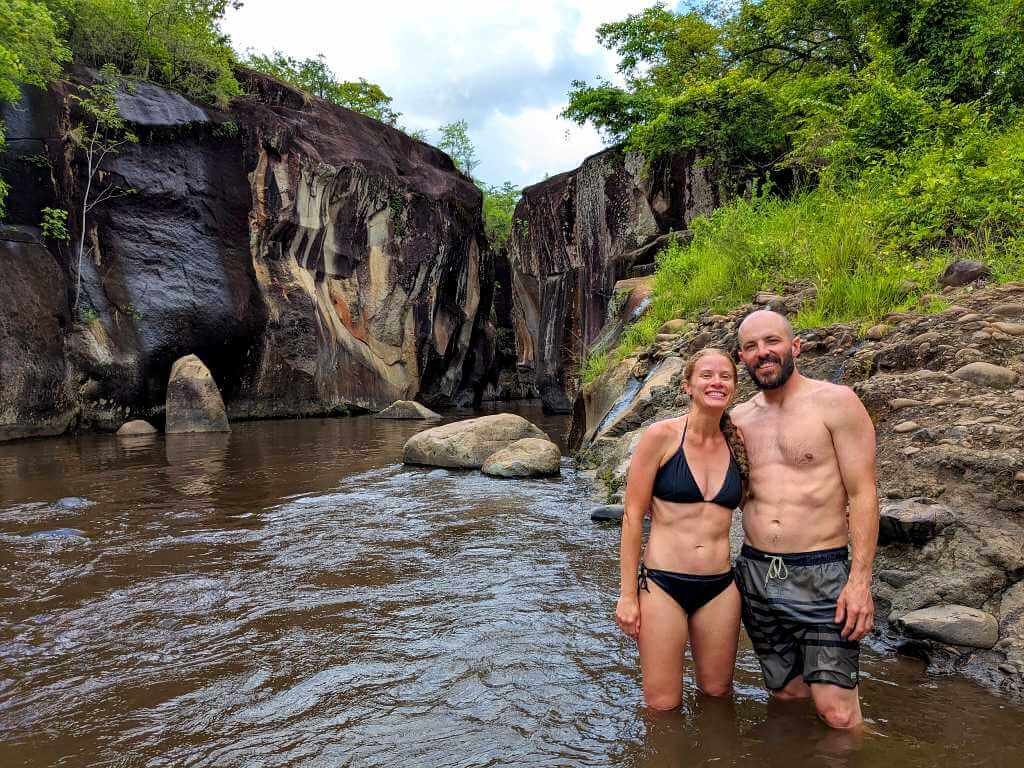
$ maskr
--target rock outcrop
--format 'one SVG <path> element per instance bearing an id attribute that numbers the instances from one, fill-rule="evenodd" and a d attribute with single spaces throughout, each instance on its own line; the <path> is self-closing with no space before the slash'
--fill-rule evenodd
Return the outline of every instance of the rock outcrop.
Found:
<path id="1" fill-rule="evenodd" d="M 644 158 L 614 148 L 590 157 L 577 169 L 526 188 L 515 212 L 509 257 L 512 270 L 513 309 L 518 371 L 531 383 L 548 411 L 568 413 L 576 393 L 576 372 L 605 325 L 616 282 L 628 276 L 629 270 L 638 265 L 652 265 L 656 250 L 666 243 L 666 232 L 685 233 L 691 220 L 718 205 L 718 189 L 710 169 L 699 165 L 694 155 L 677 156 L 646 169 Z"/>
<path id="2" fill-rule="evenodd" d="M 863 333 L 858 325 L 838 325 L 803 331 L 800 369 L 809 376 L 849 384 L 858 393 L 875 422 L 878 444 L 878 472 L 881 513 L 880 545 L 875 563 L 874 593 L 879 616 L 897 638 L 901 622 L 914 611 L 957 605 L 992 616 L 999 628 L 992 638 L 992 622 L 985 618 L 984 642 L 958 643 L 947 634 L 940 640 L 918 633 L 915 648 L 938 666 L 961 669 L 996 686 L 1024 693 L 1024 422 L 1024 336 L 1015 332 L 1024 322 L 1024 284 L 946 289 L 943 296 L 950 306 L 939 313 L 896 312 Z M 678 373 L 685 358 L 705 345 L 734 349 L 736 325 L 753 307 L 771 304 L 793 313 L 809 297 L 808 286 L 792 286 L 778 295 L 765 296 L 726 315 L 707 315 L 667 328 L 654 344 L 582 388 L 573 417 L 580 465 L 594 473 L 607 503 L 621 502 L 630 456 L 645 428 L 655 420 L 678 415 L 687 404 Z M 673 359 L 672 374 L 653 394 L 653 379 Z M 754 393 L 748 375 L 741 373 L 740 401 Z M 626 431 L 609 428 L 618 422 Z"/>
<path id="3" fill-rule="evenodd" d="M 376 410 L 402 398 L 440 405 L 478 401 L 496 333 L 490 322 L 494 267 L 482 235 L 481 193 L 442 152 L 362 115 L 310 97 L 261 74 L 241 71 L 247 94 L 222 112 L 145 82 L 118 96 L 119 109 L 140 140 L 107 163 L 105 180 L 132 192 L 99 205 L 88 220 L 80 305 L 72 311 L 76 262 L 65 243 L 42 242 L 38 231 L 43 206 L 68 209 L 74 242 L 82 179 L 67 135 L 75 120 L 72 83 L 60 83 L 47 92 L 27 88 L 22 104 L 5 109 L 9 149 L 0 162 L 12 186 L 8 219 L 19 227 L 0 236 L 0 254 L 6 277 L 0 295 L 4 300 L 0 328 L 0 360 L 13 371 L 0 380 L 0 439 L 62 432 L 74 425 L 112 430 L 133 416 L 161 421 L 168 377 L 173 361 L 193 351 L 207 362 L 232 418 L 325 414 L 353 408 Z M 73 78 L 86 82 L 95 75 L 78 68 Z"/>
<path id="4" fill-rule="evenodd" d="M 188 355 L 176 361 L 172 367 L 167 388 L 165 433 L 228 432 L 230 428 L 221 394 L 209 370 L 196 355 Z"/>
<path id="5" fill-rule="evenodd" d="M 557 445 L 549 440 L 538 438 L 524 438 L 514 442 L 490 455 L 484 462 L 481 468 L 483 474 L 495 477 L 508 478 L 543 477 L 560 474 L 561 452 Z"/>
<path id="6" fill-rule="evenodd" d="M 498 414 L 460 421 L 428 429 L 415 435 L 406 442 L 403 453 L 403 461 L 408 464 L 453 468 L 478 469 L 494 453 L 523 438 L 539 438 L 548 441 L 548 435 L 525 419 L 515 414 Z"/>

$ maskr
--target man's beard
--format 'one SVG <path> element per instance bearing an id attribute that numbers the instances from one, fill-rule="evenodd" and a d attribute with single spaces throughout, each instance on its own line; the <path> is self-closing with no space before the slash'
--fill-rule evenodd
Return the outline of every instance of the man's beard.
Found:
<path id="1" fill-rule="evenodd" d="M 780 359 L 775 355 L 771 354 L 759 359 L 754 367 L 744 363 L 745 367 L 756 387 L 760 390 L 769 390 L 781 387 L 789 380 L 795 369 L 794 357 L 791 352 Z M 774 362 L 778 367 L 778 372 L 772 377 L 763 379 L 759 376 L 756 366 L 764 362 Z"/>

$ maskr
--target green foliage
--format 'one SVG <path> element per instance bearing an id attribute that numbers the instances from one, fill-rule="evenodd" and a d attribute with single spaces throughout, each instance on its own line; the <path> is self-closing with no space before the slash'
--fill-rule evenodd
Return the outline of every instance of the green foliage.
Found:
<path id="1" fill-rule="evenodd" d="M 70 237 L 67 227 L 68 211 L 60 208 L 44 207 L 42 211 L 41 230 L 44 238 L 64 242 L 69 241 Z"/>
<path id="2" fill-rule="evenodd" d="M 514 210 L 521 196 L 521 190 L 507 181 L 501 186 L 489 186 L 483 188 L 483 212 L 485 231 L 488 241 L 492 248 L 500 249 L 506 247 L 512 232 Z"/>
<path id="3" fill-rule="evenodd" d="M 1024 0 L 744 0 L 714 4 L 708 9 L 677 14 L 660 5 L 598 29 L 598 40 L 619 54 L 624 88 L 600 80 L 594 85 L 574 81 L 564 116 L 581 123 L 590 121 L 609 138 L 652 156 L 697 148 L 733 179 L 765 177 L 771 169 L 787 166 L 815 176 L 828 168 L 835 174 L 852 174 L 943 129 L 943 117 L 958 105 L 975 104 L 980 111 L 1006 121 L 1024 101 Z"/>
<path id="4" fill-rule="evenodd" d="M 59 74 L 63 63 L 69 59 L 70 54 L 60 37 L 60 25 L 45 4 L 36 0 L 0 0 L 0 102 L 16 102 L 20 96 L 19 85 L 26 84 L 42 87 Z M 0 178 L 0 221 L 5 217 L 5 200 L 10 187 Z M 0 120 L 0 153 L 5 149 L 5 124 Z"/>
<path id="5" fill-rule="evenodd" d="M 256 54 L 249 57 L 246 64 L 254 69 L 264 72 L 291 84 L 312 95 L 364 114 L 391 125 L 395 125 L 400 114 L 391 108 L 392 98 L 386 95 L 380 86 L 361 78 L 355 81 L 339 81 L 322 54 L 301 60 L 289 56 L 278 50 L 269 55 Z"/>
<path id="6" fill-rule="evenodd" d="M 71 57 L 61 38 L 58 24 L 45 4 L 36 0 L 0 0 L 0 101 L 15 102 L 19 97 L 18 85 L 23 83 L 42 87 L 61 72 L 61 64 Z"/>
<path id="7" fill-rule="evenodd" d="M 99 314 L 93 307 L 84 305 L 79 308 L 79 317 L 81 321 L 87 324 L 97 321 L 99 318 Z"/>
<path id="8" fill-rule="evenodd" d="M 448 154 L 460 171 L 472 177 L 474 169 L 479 165 L 475 148 L 468 134 L 468 123 L 464 119 L 441 125 L 439 129 L 441 138 L 437 146 Z"/>
<path id="9" fill-rule="evenodd" d="M 149 80 L 178 90 L 190 97 L 223 105 L 241 91 L 232 71 L 235 58 L 227 38 L 219 31 L 218 24 L 227 9 L 239 5 L 238 0 L 48 0 L 51 8 L 61 7 L 68 30 L 68 42 L 76 61 L 96 68 L 111 64 L 122 75 Z"/>

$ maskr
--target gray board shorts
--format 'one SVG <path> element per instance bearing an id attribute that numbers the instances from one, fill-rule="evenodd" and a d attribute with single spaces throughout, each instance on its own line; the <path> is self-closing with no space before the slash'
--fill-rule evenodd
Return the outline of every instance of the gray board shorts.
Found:
<path id="1" fill-rule="evenodd" d="M 742 596 L 742 619 L 760 663 L 766 685 L 771 690 L 780 690 L 800 674 L 806 683 L 827 683 L 850 689 L 857 687 L 859 666 L 859 643 L 841 638 L 841 625 L 834 622 L 838 596 L 847 583 L 850 571 L 847 547 L 804 553 L 778 554 L 763 552 L 745 544 L 735 564 L 736 581 Z"/>

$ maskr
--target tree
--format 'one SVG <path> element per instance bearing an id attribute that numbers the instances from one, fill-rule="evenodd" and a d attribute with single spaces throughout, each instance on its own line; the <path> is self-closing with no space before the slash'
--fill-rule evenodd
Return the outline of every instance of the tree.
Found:
<path id="1" fill-rule="evenodd" d="M 515 208 L 521 196 L 521 190 L 507 180 L 503 185 L 484 187 L 483 212 L 486 237 L 492 248 L 504 248 L 511 234 Z"/>
<path id="2" fill-rule="evenodd" d="M 100 204 L 133 192 L 110 181 L 105 183 L 101 172 L 104 161 L 109 157 L 118 154 L 125 145 L 137 142 L 137 137 L 128 130 L 126 122 L 119 112 L 116 101 L 116 92 L 125 85 L 113 64 L 103 67 L 99 81 L 91 85 L 83 86 L 71 97 L 81 114 L 81 121 L 71 130 L 71 138 L 83 157 L 85 163 L 84 186 L 80 211 L 77 257 L 75 297 L 72 307 L 73 312 L 78 309 L 81 289 L 81 273 L 85 252 L 85 238 L 89 214 Z"/>
<path id="3" fill-rule="evenodd" d="M 464 120 L 459 120 L 440 126 L 441 139 L 437 146 L 448 153 L 460 171 L 472 177 L 473 172 L 479 164 L 475 148 L 468 134 L 468 123 Z"/>
<path id="4" fill-rule="evenodd" d="M 242 92 L 233 73 L 235 58 L 227 37 L 217 27 L 227 9 L 240 6 L 240 0 L 47 0 L 52 9 L 60 9 L 68 29 L 68 42 L 77 62 L 98 68 L 110 64 L 121 74 L 148 80 L 179 90 L 191 98 L 225 105 L 230 98 Z"/>
<path id="5" fill-rule="evenodd" d="M 251 54 L 245 64 L 289 83 L 314 96 L 367 115 L 382 122 L 395 126 L 400 114 L 391 108 L 392 100 L 378 85 L 361 78 L 355 81 L 339 81 L 322 54 L 301 60 L 288 56 L 278 49 L 269 55 Z"/>
<path id="6" fill-rule="evenodd" d="M 20 97 L 19 84 L 26 84 L 43 87 L 61 72 L 61 64 L 69 59 L 70 53 L 60 40 L 58 24 L 44 4 L 31 0 L 0 0 L 0 102 L 16 102 Z M 5 215 L 4 201 L 8 190 L 7 184 L 0 178 L 0 221 Z M 5 128 L 0 120 L 0 153 L 5 150 Z"/>

